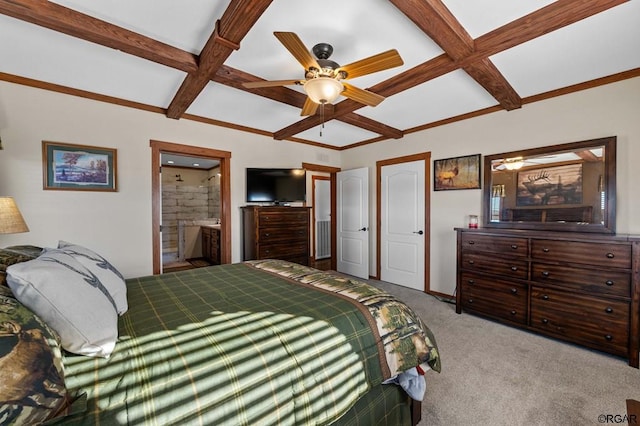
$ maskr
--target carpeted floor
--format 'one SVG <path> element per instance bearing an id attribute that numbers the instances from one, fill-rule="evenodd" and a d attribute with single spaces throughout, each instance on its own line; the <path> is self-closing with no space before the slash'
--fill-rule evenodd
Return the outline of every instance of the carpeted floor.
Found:
<path id="1" fill-rule="evenodd" d="M 427 390 L 423 406 L 421 426 L 452 425 L 561 425 L 640 424 L 640 419 L 627 423 L 626 399 L 640 400 L 640 370 L 630 367 L 625 360 L 503 325 L 468 314 L 455 314 L 455 306 L 418 291 L 378 281 L 371 283 L 392 293 L 415 309 L 435 335 L 442 356 L 442 370 L 440 374 L 431 371 L 426 374 Z"/>

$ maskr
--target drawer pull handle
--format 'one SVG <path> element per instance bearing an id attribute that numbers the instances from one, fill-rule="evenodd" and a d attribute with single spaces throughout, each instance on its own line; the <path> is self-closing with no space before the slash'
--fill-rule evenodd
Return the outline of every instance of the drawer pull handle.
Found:
<path id="1" fill-rule="evenodd" d="M 471 279 L 469 279 L 468 282 L 469 285 L 473 285 L 475 284 L 475 280 Z"/>
<path id="2" fill-rule="evenodd" d="M 549 277 L 550 273 L 547 271 L 543 271 L 542 274 L 542 276 L 546 278 Z"/>
<path id="3" fill-rule="evenodd" d="M 544 318 L 541 320 L 543 324 L 548 324 L 548 319 Z"/>
<path id="4" fill-rule="evenodd" d="M 511 248 L 515 250 L 519 247 L 515 244 L 514 244 L 510 246 L 512 247 Z"/>
<path id="5" fill-rule="evenodd" d="M 608 334 L 609 335 L 606 335 L 604 336 L 607 341 L 611 341 L 613 340 L 613 336 Z"/>
<path id="6" fill-rule="evenodd" d="M 608 280 L 604 283 L 608 286 L 613 286 L 614 284 L 614 282 L 610 280 Z"/>
<path id="7" fill-rule="evenodd" d="M 473 299 L 468 299 L 468 303 L 471 303 L 469 304 L 473 303 Z"/>
<path id="8" fill-rule="evenodd" d="M 542 299 L 545 300 L 549 300 L 549 296 L 545 294 L 545 295 L 542 296 Z"/>
<path id="9" fill-rule="evenodd" d="M 517 294 L 518 290 L 515 288 L 511 288 L 511 293 L 513 294 Z"/>
<path id="10" fill-rule="evenodd" d="M 469 241 L 468 243 L 469 245 L 473 245 L 476 243 L 473 241 Z"/>
<path id="11" fill-rule="evenodd" d="M 475 263 L 474 260 L 469 260 L 468 263 L 472 265 Z"/>
<path id="12" fill-rule="evenodd" d="M 544 248 L 541 250 L 545 253 L 547 253 L 551 250 L 550 249 L 545 247 L 546 248 Z"/>
<path id="13" fill-rule="evenodd" d="M 515 315 L 518 313 L 514 310 L 511 310 L 510 313 L 511 315 Z"/>
<path id="14" fill-rule="evenodd" d="M 606 256 L 607 258 L 612 259 L 614 258 L 614 254 L 612 253 L 607 253 Z"/>
<path id="15" fill-rule="evenodd" d="M 268 237 L 270 236 L 270 233 L 265 233 L 265 236 Z"/>
<path id="16" fill-rule="evenodd" d="M 611 314 L 609 313 L 613 313 L 613 309 L 611 307 L 607 307 L 605 310 L 605 312 Z"/>
<path id="17" fill-rule="evenodd" d="M 266 219 L 264 220 L 268 220 L 271 218 L 268 216 L 263 217 Z"/>
<path id="18" fill-rule="evenodd" d="M 518 270 L 518 267 L 514 266 L 510 266 L 512 267 L 510 269 L 515 272 L 516 271 Z"/>

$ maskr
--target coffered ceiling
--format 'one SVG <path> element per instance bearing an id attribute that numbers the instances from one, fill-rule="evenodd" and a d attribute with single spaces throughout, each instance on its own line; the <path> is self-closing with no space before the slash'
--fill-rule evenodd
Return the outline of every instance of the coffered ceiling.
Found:
<path id="1" fill-rule="evenodd" d="M 273 138 L 342 149 L 389 139 L 400 140 L 406 134 L 452 121 L 503 110 L 512 111 L 544 98 L 640 75 L 640 1 L 604 0 L 360 0 L 308 2 L 297 0 L 145 0 L 127 1 L 105 0 L 0 0 L 0 79 L 152 111 L 174 120 L 195 120 L 262 134 Z M 350 84 L 386 97 L 376 108 L 343 97 L 308 117 L 299 116 L 306 97 L 301 86 L 248 89 L 242 83 L 264 80 L 304 79 L 304 68 L 272 33 L 295 32 L 308 49 L 321 42 L 333 45 L 331 60 L 343 65 L 395 48 L 405 64 L 349 80 Z"/>

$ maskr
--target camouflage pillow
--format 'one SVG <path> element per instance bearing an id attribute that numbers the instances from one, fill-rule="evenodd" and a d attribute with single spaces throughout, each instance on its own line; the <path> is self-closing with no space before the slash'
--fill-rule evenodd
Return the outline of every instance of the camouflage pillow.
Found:
<path id="1" fill-rule="evenodd" d="M 8 288 L 2 288 L 0 292 L 0 425 L 16 425 L 39 424 L 47 420 L 67 414 L 71 400 L 65 386 L 63 368 L 58 336 L 38 317 L 14 298 L 7 295 Z"/>
<path id="2" fill-rule="evenodd" d="M 37 258 L 42 251 L 42 248 L 28 245 L 24 245 L 22 246 L 15 246 L 4 248 L 5 249 L 0 248 L 0 286 L 6 286 L 6 268 L 14 264 L 31 260 Z"/>

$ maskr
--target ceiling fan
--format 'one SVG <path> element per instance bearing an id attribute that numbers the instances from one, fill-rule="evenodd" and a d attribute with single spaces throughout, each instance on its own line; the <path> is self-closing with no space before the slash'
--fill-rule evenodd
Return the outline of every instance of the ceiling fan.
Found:
<path id="1" fill-rule="evenodd" d="M 242 84 L 248 88 L 256 88 L 295 85 L 302 85 L 308 95 L 301 112 L 302 116 L 314 115 L 319 105 L 333 102 L 341 95 L 366 105 L 374 107 L 384 100 L 384 97 L 370 91 L 358 88 L 343 81 L 403 65 L 403 60 L 395 49 L 389 50 L 373 56 L 342 66 L 329 59 L 333 51 L 333 47 L 326 43 L 320 43 L 314 46 L 312 50 L 315 58 L 296 34 L 291 32 L 274 32 L 275 36 L 305 69 L 305 79 L 299 79 L 249 82 Z"/>

